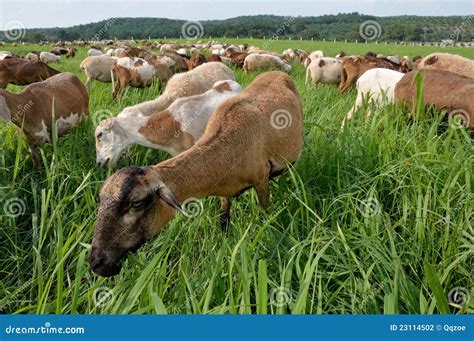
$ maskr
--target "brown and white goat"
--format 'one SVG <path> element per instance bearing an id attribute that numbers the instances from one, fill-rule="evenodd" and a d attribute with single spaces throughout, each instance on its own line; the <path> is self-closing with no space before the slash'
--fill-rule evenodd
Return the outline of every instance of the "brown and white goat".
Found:
<path id="1" fill-rule="evenodd" d="M 121 268 L 120 261 L 129 251 L 134 251 L 159 232 L 175 215 L 177 209 L 186 215 L 180 203 L 188 199 L 215 196 L 230 198 L 251 187 L 256 190 L 259 203 L 263 209 L 269 206 L 269 180 L 287 169 L 288 165 L 297 161 L 301 153 L 303 142 L 303 115 L 300 97 L 292 79 L 282 71 L 262 73 L 240 94 L 222 103 L 213 114 L 203 136 L 188 150 L 170 159 L 151 167 L 128 167 L 120 170 L 106 180 L 100 191 L 100 203 L 90 256 L 92 271 L 102 276 L 112 276 L 118 274 Z M 230 201 L 226 201 L 221 215 L 228 218 L 230 205 Z"/>
<path id="2" fill-rule="evenodd" d="M 52 125 L 54 120 L 56 124 L 58 137 L 68 133 L 78 122 L 82 116 L 88 115 L 89 96 L 85 87 L 79 79 L 74 74 L 67 72 L 51 77 L 44 81 L 31 84 L 18 94 L 14 94 L 0 89 L 0 118 L 6 122 L 11 122 L 18 130 L 22 132 L 28 144 L 36 167 L 41 167 L 41 162 L 37 147 L 42 144 L 52 142 Z"/>
<path id="3" fill-rule="evenodd" d="M 97 162 L 101 167 L 114 166 L 124 151 L 133 145 L 137 144 L 156 149 L 160 149 L 168 152 L 174 156 L 190 148 L 202 135 L 213 112 L 219 104 L 241 92 L 241 86 L 233 80 L 217 81 L 210 90 L 198 95 L 180 98 L 174 101 L 166 110 L 160 111 L 148 116 L 138 115 L 133 116 L 121 115 L 101 121 L 95 130 Z"/>
<path id="4" fill-rule="evenodd" d="M 171 78 L 172 74 L 169 68 L 163 64 L 151 64 L 142 58 L 132 57 L 126 57 L 122 58 L 119 58 L 112 68 L 114 86 L 113 91 L 113 98 L 122 97 L 127 86 L 136 87 L 149 87 L 154 81 L 158 80 L 161 84 L 165 84 Z"/>

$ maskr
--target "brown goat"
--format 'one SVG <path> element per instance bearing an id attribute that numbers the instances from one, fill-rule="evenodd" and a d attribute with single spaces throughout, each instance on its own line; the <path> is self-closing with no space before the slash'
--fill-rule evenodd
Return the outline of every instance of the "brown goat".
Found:
<path id="1" fill-rule="evenodd" d="M 423 93 L 424 102 L 428 106 L 433 106 L 435 110 L 445 110 L 449 112 L 448 119 L 456 117 L 460 118 L 464 126 L 474 130 L 474 102 L 473 98 L 474 92 L 474 79 L 462 76 L 448 71 L 436 69 L 423 69 L 425 70 L 412 71 L 403 76 L 397 84 L 395 88 L 395 102 L 402 103 L 412 111 L 414 111 L 416 106 L 416 86 L 415 77 L 418 72 L 424 82 Z"/>
<path id="2" fill-rule="evenodd" d="M 207 57 L 207 62 L 222 62 L 222 60 L 220 56 L 216 54 L 212 54 Z"/>
<path id="3" fill-rule="evenodd" d="M 207 60 L 203 55 L 199 54 L 193 54 L 189 60 L 187 60 L 188 70 L 191 70 L 197 67 L 198 66 L 203 64 L 207 62 Z"/>
<path id="4" fill-rule="evenodd" d="M 30 61 L 26 59 L 14 58 L 12 59 L 7 59 L 0 61 L 0 88 L 5 89 L 8 84 L 11 83 L 15 85 L 26 85 L 48 79 L 50 77 L 60 73 L 60 72 L 50 67 L 41 61 Z"/>
<path id="5" fill-rule="evenodd" d="M 341 67 L 341 79 L 339 87 L 339 90 L 341 94 L 345 92 L 350 86 L 354 84 L 361 75 L 366 71 L 373 68 L 386 68 L 394 70 L 397 70 L 393 63 L 385 59 L 382 59 L 370 56 L 358 56 L 356 57 L 348 57 L 344 58 Z"/>
<path id="6" fill-rule="evenodd" d="M 201 198 L 210 196 L 233 197 L 245 190 L 253 187 L 256 191 L 260 206 L 265 209 L 269 204 L 269 180 L 285 171 L 289 164 L 297 161 L 301 153 L 303 142 L 303 115 L 300 97 L 292 79 L 284 73 L 279 71 L 261 74 L 240 94 L 221 103 L 214 112 L 202 137 L 188 150 L 155 166 L 123 168 L 107 179 L 101 189 L 98 217 L 93 239 L 90 260 L 93 271 L 102 276 L 114 276 L 121 270 L 120 261 L 128 251 L 135 250 L 160 231 L 174 216 L 177 210 L 185 214 L 180 203 L 191 198 Z M 221 214 L 225 221 L 229 216 L 230 202 L 224 200 Z"/>
<path id="7" fill-rule="evenodd" d="M 54 112 L 54 119 L 57 125 L 57 133 L 59 137 L 70 131 L 78 122 L 82 116 L 88 115 L 88 108 L 89 98 L 86 88 L 74 74 L 66 72 L 51 77 L 44 81 L 31 84 L 18 94 L 9 93 L 5 90 L 0 89 L 0 118 L 15 125 L 18 131 L 22 131 L 29 146 L 35 167 L 41 167 L 41 162 L 37 147 L 42 144 L 51 142 L 52 138 L 53 110 Z"/>

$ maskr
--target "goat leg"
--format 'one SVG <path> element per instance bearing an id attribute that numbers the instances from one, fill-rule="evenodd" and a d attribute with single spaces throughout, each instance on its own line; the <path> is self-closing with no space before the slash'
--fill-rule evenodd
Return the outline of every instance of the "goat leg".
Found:
<path id="1" fill-rule="evenodd" d="M 230 214 L 231 202 L 229 197 L 220 197 L 220 224 L 221 228 L 224 233 L 227 233 L 229 225 L 230 225 L 230 218 L 231 218 Z"/>

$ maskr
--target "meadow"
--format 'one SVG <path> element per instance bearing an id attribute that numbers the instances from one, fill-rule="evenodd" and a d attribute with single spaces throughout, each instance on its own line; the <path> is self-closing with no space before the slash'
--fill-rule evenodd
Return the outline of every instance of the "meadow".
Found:
<path id="1" fill-rule="evenodd" d="M 112 101 L 111 85 L 95 82 L 90 92 L 90 115 L 70 134 L 40 149 L 46 168 L 34 171 L 26 144 L 12 126 L 0 123 L 0 313 L 73 314 L 145 313 L 244 314 L 369 314 L 474 313 L 473 286 L 473 256 L 474 252 L 472 174 L 474 157 L 470 132 L 444 121 L 444 114 L 404 113 L 396 106 L 380 107 L 368 120 L 362 111 L 342 130 L 341 122 L 355 100 L 355 90 L 340 96 L 336 86 L 304 86 L 305 69 L 295 62 L 291 74 L 301 95 L 305 117 L 304 148 L 301 158 L 294 168 L 271 184 L 271 204 L 267 212 L 259 209 L 254 190 L 248 191 L 233 201 L 232 222 L 226 235 L 219 229 L 218 198 L 207 198 L 197 202 L 192 219 L 178 216 L 160 234 L 127 258 L 119 275 L 105 279 L 92 274 L 87 258 L 94 229 L 99 189 L 102 183 L 114 170 L 103 170 L 96 167 L 94 129 L 100 120 L 117 114 L 124 108 L 156 97 L 163 90 L 157 85 L 144 89 L 129 89 L 122 100 Z M 426 55 L 435 51 L 455 53 L 474 59 L 474 49 L 298 41 L 272 41 L 236 39 L 220 39 L 221 41 L 244 42 L 280 52 L 285 48 L 322 49 L 328 57 L 345 50 L 349 55 L 372 51 L 403 56 Z M 169 157 L 167 153 L 133 146 L 116 167 L 155 164 Z M 87 49 L 81 48 L 75 58 L 51 66 L 75 74 L 85 81 L 78 64 L 86 57 Z M 22 45 L 3 48 L 23 55 L 32 50 L 49 50 L 50 46 Z M 258 74 L 245 75 L 236 68 L 236 80 L 245 88 Z M 8 91 L 19 92 L 21 87 L 8 85 Z"/>

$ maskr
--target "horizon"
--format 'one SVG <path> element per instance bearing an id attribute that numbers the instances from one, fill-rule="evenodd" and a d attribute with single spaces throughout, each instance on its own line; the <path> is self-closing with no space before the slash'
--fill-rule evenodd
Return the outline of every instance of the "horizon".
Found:
<path id="1" fill-rule="evenodd" d="M 11 22 L 19 22 L 28 29 L 63 28 L 94 23 L 114 18 L 155 18 L 177 20 L 192 20 L 197 21 L 224 20 L 244 16 L 269 15 L 292 17 L 306 17 L 352 13 L 357 12 L 361 14 L 381 17 L 414 16 L 426 17 L 449 16 L 471 16 L 474 12 L 474 2 L 469 0 L 459 0 L 448 2 L 437 0 L 422 0 L 414 2 L 406 0 L 388 1 L 363 0 L 356 2 L 345 0 L 327 1 L 315 1 L 301 0 L 290 3 L 282 1 L 272 2 L 268 0 L 252 1 L 216 1 L 200 0 L 191 2 L 187 0 L 181 1 L 162 1 L 140 0 L 131 3 L 125 0 L 71 0 L 63 3 L 57 0 L 23 0 L 15 1 L 0 0 L 0 32 Z M 156 11 L 156 15 L 149 14 Z M 75 14 L 71 20 L 71 13 Z"/>

